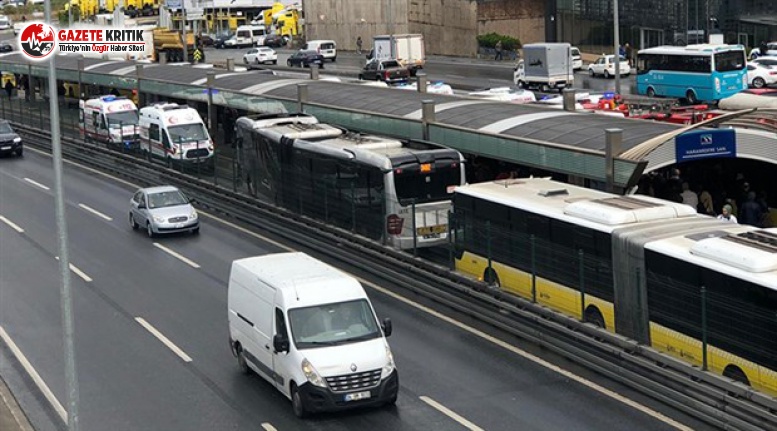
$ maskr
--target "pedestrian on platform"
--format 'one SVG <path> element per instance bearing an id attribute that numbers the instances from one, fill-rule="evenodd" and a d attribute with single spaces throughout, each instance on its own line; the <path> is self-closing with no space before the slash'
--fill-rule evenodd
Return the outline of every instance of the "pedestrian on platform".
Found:
<path id="1" fill-rule="evenodd" d="M 495 45 L 495 50 L 496 54 L 495 56 L 495 60 L 500 61 L 503 59 L 503 45 L 501 40 L 498 40 L 496 44 Z"/>
<path id="2" fill-rule="evenodd" d="M 6 92 L 8 99 L 10 100 L 12 96 L 14 87 L 12 83 L 8 80 L 5 85 L 4 88 Z"/>
<path id="3" fill-rule="evenodd" d="M 362 44 L 363 44 L 361 36 L 358 36 L 356 41 L 357 49 L 357 54 L 361 55 L 362 53 Z"/>
<path id="4" fill-rule="evenodd" d="M 739 216 L 741 223 L 759 227 L 762 227 L 763 215 L 761 206 L 756 200 L 756 192 L 749 191 L 747 196 L 747 200 L 741 206 Z"/>
<path id="5" fill-rule="evenodd" d="M 738 223 L 737 218 L 732 213 L 732 209 L 731 205 L 725 204 L 722 209 L 722 213 L 717 217 L 720 220 L 722 220 L 730 222 L 736 224 Z"/>

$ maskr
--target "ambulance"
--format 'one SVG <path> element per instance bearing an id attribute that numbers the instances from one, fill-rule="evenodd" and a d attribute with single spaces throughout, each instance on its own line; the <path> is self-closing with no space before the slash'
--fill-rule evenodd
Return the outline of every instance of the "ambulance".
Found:
<path id="1" fill-rule="evenodd" d="M 132 101 L 126 98 L 107 95 L 79 102 L 79 127 L 82 137 L 88 141 L 94 141 L 133 150 L 138 148 L 139 139 L 138 130 L 138 109 Z"/>
<path id="2" fill-rule="evenodd" d="M 212 163 L 212 157 L 214 153 L 214 143 L 209 134 L 205 124 L 197 111 L 187 105 L 181 105 L 174 103 L 159 103 L 141 108 L 139 121 L 140 129 L 140 149 L 149 159 L 160 158 L 168 162 L 195 163 Z"/>

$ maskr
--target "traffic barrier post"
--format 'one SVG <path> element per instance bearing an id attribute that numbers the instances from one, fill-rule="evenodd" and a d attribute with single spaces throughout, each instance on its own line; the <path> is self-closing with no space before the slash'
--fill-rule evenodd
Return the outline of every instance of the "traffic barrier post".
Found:
<path id="1" fill-rule="evenodd" d="M 413 243 L 413 253 L 414 257 L 417 257 L 417 234 L 416 211 L 416 199 L 414 198 L 411 203 L 411 207 L 412 211 L 411 210 L 412 221 Z"/>
<path id="2" fill-rule="evenodd" d="M 486 220 L 486 227 L 487 263 L 487 273 L 490 276 L 493 270 L 492 267 L 492 249 L 491 226 L 491 222 Z M 484 280 L 488 283 L 491 282 L 488 280 Z"/>
<path id="3" fill-rule="evenodd" d="M 451 271 L 455 270 L 455 258 L 454 249 L 455 245 L 453 236 L 454 228 L 454 216 L 453 212 L 449 210 L 448 213 L 448 240 L 449 262 L 449 268 Z"/>

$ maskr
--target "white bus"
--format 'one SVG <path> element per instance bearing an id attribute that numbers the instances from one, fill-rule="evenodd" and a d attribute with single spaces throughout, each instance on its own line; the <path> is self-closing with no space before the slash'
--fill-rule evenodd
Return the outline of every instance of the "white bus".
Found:
<path id="1" fill-rule="evenodd" d="M 459 152 L 434 143 L 415 141 L 402 141 L 392 138 L 354 133 L 330 125 L 319 123 L 315 117 L 302 114 L 272 114 L 239 118 L 236 125 L 244 177 L 252 193 L 271 199 L 277 204 L 298 212 L 350 230 L 401 249 L 440 245 L 447 242 L 450 201 L 454 188 L 465 183 L 464 158 Z"/>

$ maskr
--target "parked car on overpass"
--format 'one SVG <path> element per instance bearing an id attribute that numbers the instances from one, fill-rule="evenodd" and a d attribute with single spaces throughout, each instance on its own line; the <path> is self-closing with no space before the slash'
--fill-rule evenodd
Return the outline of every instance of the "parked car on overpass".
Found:
<path id="1" fill-rule="evenodd" d="M 588 69 L 589 74 L 593 77 L 598 76 L 602 76 L 605 78 L 615 77 L 615 55 L 602 55 L 593 63 L 589 64 Z M 631 74 L 631 69 L 628 62 L 625 57 L 621 56 L 619 63 L 620 75 L 624 76 Z"/>
<path id="2" fill-rule="evenodd" d="M 268 63 L 277 64 L 277 53 L 271 48 L 264 46 L 259 47 L 250 49 L 246 52 L 243 57 L 244 64 L 261 64 Z"/>

